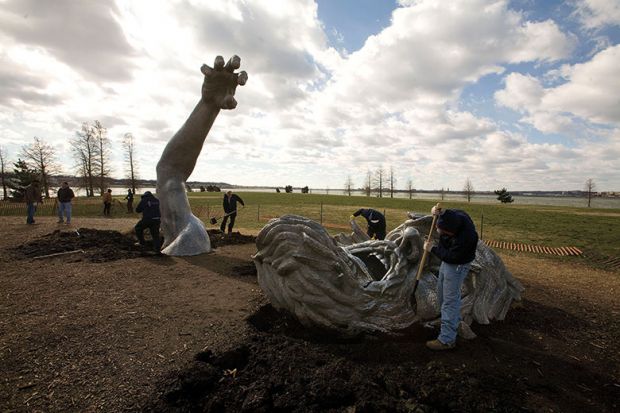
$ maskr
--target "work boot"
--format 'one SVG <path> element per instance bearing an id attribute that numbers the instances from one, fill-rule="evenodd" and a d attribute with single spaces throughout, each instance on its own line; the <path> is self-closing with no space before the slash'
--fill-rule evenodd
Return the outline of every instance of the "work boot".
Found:
<path id="1" fill-rule="evenodd" d="M 428 349 L 435 351 L 450 350 L 455 348 L 456 344 L 455 342 L 450 344 L 445 344 L 440 341 L 437 339 L 429 341 L 425 342 Z"/>

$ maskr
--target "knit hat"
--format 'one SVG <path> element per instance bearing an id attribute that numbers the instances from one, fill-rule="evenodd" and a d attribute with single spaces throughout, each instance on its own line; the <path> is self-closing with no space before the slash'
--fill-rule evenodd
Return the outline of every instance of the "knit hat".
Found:
<path id="1" fill-rule="evenodd" d="M 452 233 L 456 233 L 459 225 L 459 221 L 456 215 L 450 211 L 446 211 L 438 217 L 437 223 L 437 227 L 442 230 Z"/>

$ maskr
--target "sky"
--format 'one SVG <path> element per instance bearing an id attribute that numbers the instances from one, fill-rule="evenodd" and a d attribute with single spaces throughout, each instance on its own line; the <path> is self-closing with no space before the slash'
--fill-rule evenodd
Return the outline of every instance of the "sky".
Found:
<path id="1" fill-rule="evenodd" d="M 201 64 L 212 65 L 215 57 L 238 55 L 249 78 L 246 85 L 236 90 L 237 109 L 221 112 L 209 134 L 190 180 L 253 186 L 307 186 L 314 188 L 343 188 L 349 176 L 356 187 L 362 187 L 367 171 L 393 170 L 397 188 L 442 189 L 461 190 L 468 178 L 476 190 L 579 190 L 591 178 L 599 191 L 620 191 L 620 0 L 464 0 L 460 1 L 412 0 L 184 0 L 82 1 L 0 0 L 0 144 L 14 162 L 22 147 L 38 137 L 54 146 L 63 173 L 72 174 L 76 170 L 69 143 L 84 122 L 101 121 L 112 143 L 112 176 L 126 177 L 121 138 L 128 131 L 136 137 L 139 177 L 155 180 L 155 166 L 168 140 L 181 126 L 200 99 Z"/>

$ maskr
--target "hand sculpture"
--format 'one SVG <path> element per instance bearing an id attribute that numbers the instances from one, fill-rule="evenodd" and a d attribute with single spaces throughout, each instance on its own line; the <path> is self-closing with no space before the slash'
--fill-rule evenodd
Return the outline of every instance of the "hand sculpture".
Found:
<path id="1" fill-rule="evenodd" d="M 200 69 L 204 76 L 201 99 L 184 124 L 167 144 L 157 165 L 157 194 L 160 200 L 161 218 L 161 226 L 164 238 L 162 253 L 169 255 L 194 255 L 211 251 L 210 243 L 206 229 L 202 221 L 193 215 L 186 194 L 186 181 L 193 171 L 207 135 L 221 109 L 234 109 L 237 104 L 234 95 L 237 85 L 244 85 L 247 80 L 247 72 L 234 73 L 240 66 L 240 58 L 234 55 L 225 65 L 222 56 L 216 56 L 213 69 L 204 64 Z"/>
<path id="2" fill-rule="evenodd" d="M 238 74 L 233 72 L 240 67 L 240 58 L 235 55 L 224 66 L 224 60 L 221 56 L 217 56 L 213 68 L 203 64 L 200 70 L 205 76 L 202 88 L 202 98 L 204 102 L 213 102 L 219 109 L 236 109 L 237 103 L 234 97 L 237 85 L 245 85 L 248 77 L 246 72 L 242 71 Z"/>

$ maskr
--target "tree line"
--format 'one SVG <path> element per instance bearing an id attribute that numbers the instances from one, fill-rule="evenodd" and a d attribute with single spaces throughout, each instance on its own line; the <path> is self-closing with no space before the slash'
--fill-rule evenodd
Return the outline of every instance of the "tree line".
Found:
<path id="1" fill-rule="evenodd" d="M 21 200 L 24 194 L 25 186 L 38 179 L 44 197 L 50 198 L 51 177 L 60 173 L 61 169 L 55 148 L 36 135 L 30 144 L 22 145 L 17 161 L 13 162 L 12 172 L 8 171 L 8 155 L 5 147 L 0 147 L 0 169 L 3 193 L 3 199 Z M 84 188 L 88 197 L 94 197 L 96 192 L 101 196 L 106 191 L 111 171 L 111 156 L 112 142 L 108 136 L 107 129 L 96 119 L 93 123 L 84 122 L 81 127 L 69 141 L 73 162 L 72 169 L 79 181 L 79 187 Z M 136 161 L 136 141 L 132 133 L 125 133 L 121 140 L 126 166 L 126 177 L 130 188 L 135 194 L 138 177 L 138 167 Z"/>
<path id="2" fill-rule="evenodd" d="M 59 174 L 61 170 L 54 147 L 45 142 L 42 138 L 35 136 L 30 144 L 23 145 L 11 173 L 7 170 L 9 161 L 6 149 L 0 146 L 0 176 L 4 199 L 21 200 L 26 186 L 38 178 L 45 198 L 50 198 L 50 176 Z M 88 197 L 95 197 L 95 190 L 100 196 L 105 192 L 110 175 L 110 156 L 112 143 L 107 134 L 107 129 L 96 119 L 93 123 L 85 122 L 69 141 L 74 162 L 73 169 L 80 182 L 79 186 L 85 189 Z M 375 171 L 368 170 L 363 179 L 361 187 L 355 189 L 352 177 L 348 175 L 344 184 L 344 190 L 350 197 L 355 190 L 360 190 L 367 196 L 375 195 L 380 198 L 387 196 L 393 199 L 397 182 L 392 165 L 387 170 L 380 165 Z M 125 133 L 121 140 L 125 161 L 127 180 L 131 190 L 135 193 L 138 179 L 138 168 L 136 162 L 136 140 L 131 133 Z M 588 201 L 587 206 L 591 207 L 591 199 L 595 194 L 596 184 L 590 177 L 583 186 Z M 469 203 L 476 192 L 469 176 L 464 183 L 462 192 Z M 501 203 L 513 203 L 513 198 L 505 188 L 494 191 Z M 406 191 L 411 199 L 415 190 L 412 179 L 409 178 L 406 185 Z M 220 191 L 214 187 L 201 188 L 201 191 Z M 290 193 L 294 188 L 290 185 L 286 185 L 285 192 Z M 440 193 L 443 201 L 446 191 L 442 187 Z M 302 193 L 309 193 L 308 186 L 302 188 Z"/>

